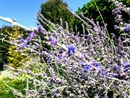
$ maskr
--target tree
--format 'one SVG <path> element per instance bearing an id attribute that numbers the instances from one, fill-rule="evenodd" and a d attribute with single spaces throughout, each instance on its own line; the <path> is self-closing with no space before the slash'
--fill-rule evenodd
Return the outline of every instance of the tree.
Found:
<path id="1" fill-rule="evenodd" d="M 63 0 L 47 0 L 46 2 L 41 5 L 41 10 L 38 12 L 42 15 L 48 20 L 55 24 L 59 24 L 60 25 L 61 24 L 60 19 L 61 18 L 63 22 L 63 27 L 65 27 L 65 22 L 67 22 L 69 27 L 71 28 L 73 24 L 74 18 L 74 16 L 65 8 L 68 7 L 67 3 L 62 1 Z M 43 21 L 39 19 L 39 18 L 38 16 L 38 20 L 41 25 L 42 23 L 42 26 L 46 29 L 48 30 L 49 29 L 46 24 L 43 24 L 44 23 L 40 21 Z"/>
<path id="2" fill-rule="evenodd" d="M 95 1 L 100 11 L 105 22 L 106 24 L 107 22 L 107 28 L 109 33 L 113 33 L 117 36 L 119 36 L 118 30 L 114 29 L 115 21 L 114 23 L 115 19 L 114 21 L 114 14 L 113 16 L 112 11 L 114 8 L 114 4 L 111 2 L 107 2 L 110 0 L 92 0 L 86 4 L 84 4 L 82 8 L 78 8 L 78 11 L 75 13 L 78 15 L 80 15 L 81 11 L 85 17 L 92 19 L 96 22 L 97 21 L 99 22 L 100 26 L 103 26 L 104 25 L 100 15 L 95 5 L 94 1 Z M 82 33 L 82 29 L 81 25 L 78 25 L 83 23 L 79 20 L 77 19 L 76 18 L 74 24 L 76 24 L 79 31 Z M 124 22 L 130 22 L 130 19 L 128 15 L 124 12 L 122 12 L 123 16 Z M 117 1 L 121 2 L 127 6 L 130 6 L 130 0 L 119 0 Z"/>

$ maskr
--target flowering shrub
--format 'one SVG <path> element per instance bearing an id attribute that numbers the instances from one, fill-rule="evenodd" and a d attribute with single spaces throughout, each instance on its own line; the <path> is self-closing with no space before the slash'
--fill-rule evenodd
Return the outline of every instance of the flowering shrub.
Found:
<path id="1" fill-rule="evenodd" d="M 38 26 L 37 28 L 33 30 L 25 40 L 21 38 L 21 44 L 17 50 L 24 48 L 28 49 L 31 54 L 37 54 L 44 63 L 40 67 L 38 73 L 35 73 L 29 69 L 23 70 L 18 70 L 19 74 L 25 73 L 31 75 L 31 77 L 27 78 L 25 91 L 25 95 L 21 93 L 14 89 L 14 94 L 18 96 L 19 94 L 23 97 L 36 98 L 46 98 L 51 97 L 62 98 L 66 97 L 75 98 L 103 98 L 125 98 L 130 97 L 130 46 L 126 45 L 123 45 L 124 40 L 120 38 L 116 39 L 114 35 L 113 35 L 112 39 L 110 39 L 105 28 L 106 27 L 100 27 L 99 24 L 83 16 L 83 20 L 88 26 L 88 28 L 83 28 L 88 31 L 89 35 L 82 34 L 82 36 L 78 36 L 78 32 L 69 32 L 68 29 L 63 29 L 63 26 L 56 25 L 55 29 L 51 30 L 51 32 L 45 30 L 42 26 Z M 119 25 L 117 29 L 125 30 L 126 28 Z M 39 13 L 39 18 L 45 18 L 40 15 Z M 127 36 L 125 40 L 130 40 Z M 49 48 L 43 46 L 47 44 Z M 38 60 L 36 67 L 39 63 Z M 117 1 L 114 3 L 117 4 Z M 87 19 L 88 23 L 86 21 Z"/>
<path id="2" fill-rule="evenodd" d="M 122 12 L 124 12 L 128 13 L 128 16 L 130 16 L 130 8 L 126 7 L 126 5 L 124 5 L 120 2 L 116 1 L 114 2 L 115 6 L 115 9 L 112 10 L 112 13 L 115 17 L 115 27 L 114 25 L 115 29 L 120 30 L 120 32 L 126 32 L 124 33 L 119 34 L 121 35 L 123 39 L 126 39 L 127 36 L 128 38 L 130 34 L 129 30 L 130 32 L 130 24 L 129 23 L 125 23 L 123 20 L 122 16 Z"/>

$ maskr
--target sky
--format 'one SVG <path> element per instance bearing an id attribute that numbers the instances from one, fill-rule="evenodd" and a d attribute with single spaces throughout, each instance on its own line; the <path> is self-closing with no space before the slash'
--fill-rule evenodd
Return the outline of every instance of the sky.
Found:
<path id="1" fill-rule="evenodd" d="M 36 27 L 37 20 L 36 19 L 36 13 L 39 9 L 40 11 L 40 8 L 41 4 L 46 2 L 46 0 L 0 0 L 0 16 L 5 17 L 12 18 L 16 20 L 16 22 L 17 22 L 29 28 L 32 27 Z M 65 1 L 68 5 L 68 6 L 71 10 L 75 12 L 75 10 L 76 12 L 79 6 L 80 8 L 85 4 L 91 0 L 62 0 Z M 0 28 L 4 25 L 12 25 L 1 20 L 0 21 Z"/>

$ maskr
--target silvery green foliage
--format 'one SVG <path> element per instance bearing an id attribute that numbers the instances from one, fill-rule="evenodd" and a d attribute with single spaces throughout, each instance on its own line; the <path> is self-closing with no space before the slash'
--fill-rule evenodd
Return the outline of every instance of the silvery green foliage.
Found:
<path id="1" fill-rule="evenodd" d="M 68 28 L 64 29 L 62 26 L 53 24 L 49 21 L 45 19 L 45 23 L 49 25 L 52 24 L 54 27 L 50 31 L 46 31 L 45 29 L 40 26 L 32 32 L 29 35 L 25 40 L 21 38 L 22 43 L 19 49 L 23 48 L 27 48 L 31 54 L 38 54 L 38 55 L 44 63 L 41 65 L 38 73 L 34 73 L 30 70 L 19 70 L 19 74 L 25 73 L 29 74 L 33 77 L 27 78 L 25 92 L 27 93 L 22 97 L 37 98 L 67 98 L 110 98 L 114 95 L 114 98 L 119 97 L 125 98 L 130 97 L 130 46 L 124 46 L 122 41 L 119 37 L 117 41 L 114 34 L 111 40 L 105 28 L 100 26 L 98 23 L 94 23 L 94 21 L 87 18 L 83 16 L 84 23 L 87 20 L 86 24 L 88 24 L 90 28 L 83 28 L 88 30 L 87 36 L 85 33 L 79 36 L 77 31 L 76 34 L 72 31 L 68 30 Z M 40 19 L 44 17 L 39 14 Z M 17 94 L 16 90 L 13 94 Z M 116 40 L 116 44 L 115 41 Z"/>

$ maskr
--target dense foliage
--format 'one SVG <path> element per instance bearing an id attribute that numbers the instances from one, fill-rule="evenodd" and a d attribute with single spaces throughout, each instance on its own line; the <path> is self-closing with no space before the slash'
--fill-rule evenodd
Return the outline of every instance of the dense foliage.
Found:
<path id="1" fill-rule="evenodd" d="M 48 20 L 55 24 L 57 24 L 61 25 L 62 22 L 63 26 L 64 28 L 65 26 L 67 21 L 69 27 L 72 27 L 74 19 L 73 15 L 69 12 L 67 11 L 66 7 L 68 7 L 67 3 L 63 2 L 63 0 L 47 0 L 46 2 L 41 5 L 41 10 L 40 8 L 39 14 L 40 12 L 43 16 L 44 17 Z M 41 19 L 40 17 L 40 20 L 38 16 L 38 20 L 43 26 L 45 28 L 48 30 L 49 29 L 47 25 L 48 24 L 45 24 L 45 20 Z M 42 22 L 43 20 L 44 22 Z"/>
<path id="2" fill-rule="evenodd" d="M 101 26 L 105 25 L 103 23 L 103 21 L 95 4 L 95 1 L 99 9 L 104 20 L 105 24 L 107 24 L 107 27 L 109 34 L 112 33 L 113 33 L 117 36 L 118 36 L 122 33 L 118 32 L 120 31 L 116 29 L 115 30 L 114 25 L 117 25 L 118 23 L 119 22 L 115 22 L 115 18 L 119 18 L 118 17 L 114 17 L 112 10 L 115 8 L 114 3 L 109 0 L 89 0 L 91 1 L 85 4 L 84 5 L 83 7 L 79 8 L 77 12 L 76 13 L 81 16 L 80 13 L 83 13 L 84 16 L 94 20 L 95 22 L 98 21 Z M 124 11 L 121 11 L 122 15 L 120 17 L 125 20 L 122 21 L 125 23 L 130 22 L 130 18 L 128 14 Z M 82 28 L 80 24 L 83 22 L 79 21 L 81 20 L 75 19 L 75 21 L 74 25 L 77 25 L 78 31 L 80 31 L 82 34 Z M 128 7 L 130 6 L 130 0 L 118 0 L 120 2 L 124 2 L 122 3 Z"/>
<path id="3" fill-rule="evenodd" d="M 11 88 L 15 97 L 28 98 L 129 98 L 130 96 L 130 48 L 129 44 L 125 45 L 123 43 L 128 41 L 129 43 L 130 38 L 127 36 L 125 36 L 125 40 L 120 38 L 113 35 L 111 40 L 105 27 L 99 24 L 88 18 L 83 16 L 83 18 L 78 18 L 82 21 L 87 25 L 86 29 L 88 34 L 87 35 L 85 31 L 85 27 L 83 27 L 84 33 L 80 36 L 77 34 L 80 32 L 72 32 L 68 29 L 64 29 L 64 26 L 57 25 L 49 31 L 45 29 L 41 26 L 39 26 L 30 31 L 29 35 L 25 38 L 20 37 L 20 39 L 16 39 L 12 44 L 18 45 L 20 44 L 16 50 L 20 52 L 24 53 L 24 49 L 27 49 L 31 55 L 35 55 L 35 57 L 30 56 L 30 60 L 23 64 L 29 66 L 22 69 L 20 68 L 16 69 L 7 65 L 4 66 L 9 70 L 16 71 L 12 73 L 13 77 L 18 77 L 20 76 L 22 80 L 27 80 L 22 82 L 27 86 L 24 85 L 20 88 L 14 87 L 10 84 L 5 84 L 9 88 Z M 117 1 L 112 2 L 115 7 L 112 11 L 115 18 L 116 17 L 114 21 L 119 23 L 114 27 L 121 32 L 130 32 L 130 22 L 125 22 L 119 17 L 122 13 L 119 12 L 124 11 L 129 15 L 129 7 L 127 7 Z M 50 49 L 43 46 L 48 45 Z M 39 12 L 39 16 L 42 17 L 42 16 Z M 18 90 L 24 88 L 22 91 Z M 83 24 L 78 24 L 81 25 Z"/>
<path id="4" fill-rule="evenodd" d="M 18 51 L 16 51 L 16 50 L 18 46 L 15 46 L 17 45 L 12 43 L 16 43 L 15 42 L 19 37 L 23 36 L 24 38 L 25 34 L 25 31 L 22 31 L 24 30 L 17 27 L 13 27 L 12 30 L 8 31 L 7 32 L 10 38 L 9 42 L 11 43 L 10 47 L 8 49 L 8 58 L 7 56 L 8 60 L 8 65 L 16 68 L 22 66 L 22 63 L 26 61 L 27 59 L 28 61 L 28 59 L 27 55 L 22 55 L 26 52 L 22 53 Z"/>
<path id="5" fill-rule="evenodd" d="M 10 45 L 9 43 L 4 40 L 9 40 L 9 36 L 6 31 L 10 30 L 11 28 L 6 26 L 1 28 L 0 29 L 0 40 L 1 38 L 0 43 L 0 70 L 3 70 L 3 67 L 4 63 L 7 63 L 8 49 Z"/>
<path id="6" fill-rule="evenodd" d="M 20 36 L 26 37 L 25 36 L 25 31 L 22 29 L 18 27 L 5 26 L 1 28 L 0 31 L 0 36 L 1 38 L 0 43 L 1 41 L 0 48 L 0 66 L 2 66 L 7 63 L 11 66 L 16 67 L 20 66 L 21 65 L 20 63 L 28 58 L 25 57 L 27 56 L 22 56 L 20 52 L 16 52 L 15 49 L 16 51 L 17 46 L 14 45 L 14 43 L 15 39 L 16 39 Z"/>
<path id="7" fill-rule="evenodd" d="M 114 35 L 111 40 L 107 34 L 105 27 L 101 27 L 98 23 L 96 23 L 92 20 L 85 18 L 89 21 L 84 23 L 91 25 L 87 29 L 89 34 L 82 34 L 82 36 L 75 35 L 74 32 L 70 32 L 61 26 L 57 26 L 51 31 L 46 31 L 43 27 L 39 26 L 31 32 L 27 38 L 21 40 L 22 45 L 20 47 L 21 50 L 23 48 L 31 50 L 31 54 L 36 54 L 43 60 L 43 64 L 39 62 L 38 58 L 35 58 L 35 64 L 37 61 L 37 66 L 40 66 L 37 73 L 35 73 L 30 69 L 18 69 L 19 75 L 24 73 L 29 74 L 33 77 L 31 78 L 27 78 L 25 90 L 25 93 L 21 93 L 20 97 L 21 96 L 26 98 L 27 97 L 37 98 L 44 97 L 76 97 L 83 98 L 81 97 L 92 98 L 107 98 L 116 97 L 114 98 L 123 97 L 129 97 L 130 93 L 130 72 L 129 74 L 130 68 L 130 48 L 128 45 L 124 46 L 123 44 L 124 40 L 122 41 L 119 37 L 116 43 L 113 41 L 117 38 Z M 117 25 L 119 30 L 123 30 L 129 32 L 130 30 L 130 26 L 124 27 Z M 114 4 L 116 9 L 120 9 L 121 6 L 119 2 L 116 1 Z M 46 42 L 52 49 L 47 49 L 43 46 Z M 14 94 L 18 96 L 20 92 L 15 90 Z M 116 10 L 114 10 L 115 18 L 120 13 L 116 13 Z M 42 58 L 46 57 L 46 63 Z M 125 40 L 130 40 L 127 36 Z M 46 41 L 43 40 L 45 37 Z M 126 8 L 121 9 L 125 10 Z M 129 23 L 124 24 L 128 25 Z"/>
<path id="8" fill-rule="evenodd" d="M 0 88 L 1 86 L 0 91 L 0 98 L 16 98 L 14 94 L 13 95 L 13 90 L 11 89 L 16 88 L 20 90 L 18 91 L 22 91 L 20 92 L 25 93 L 24 89 L 26 86 L 26 84 L 24 78 L 26 76 L 22 76 L 16 77 L 12 76 L 10 71 L 8 70 L 1 72 L 1 73 L 0 77 L 1 75 L 0 80 Z"/>

